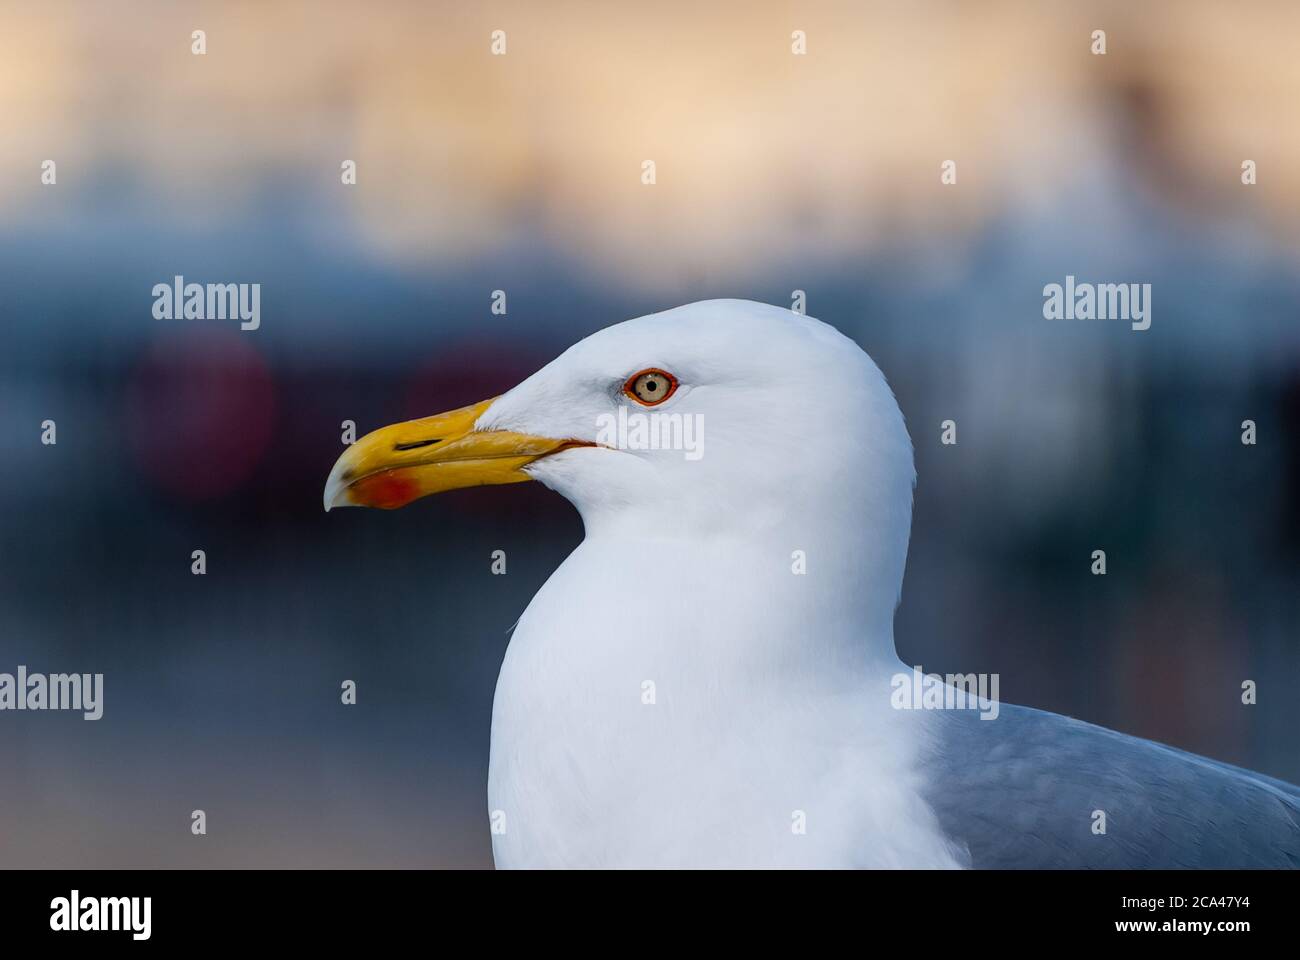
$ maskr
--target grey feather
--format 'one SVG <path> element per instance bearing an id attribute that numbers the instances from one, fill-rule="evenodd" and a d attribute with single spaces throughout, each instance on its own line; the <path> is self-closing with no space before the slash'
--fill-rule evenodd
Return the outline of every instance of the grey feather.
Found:
<path id="1" fill-rule="evenodd" d="M 975 711 L 937 711 L 933 745 L 926 763 L 927 797 L 944 831 L 975 868 L 1300 868 L 1300 788 L 1269 777 L 1073 719 L 1024 707 L 1003 704 L 998 718 L 983 721 Z M 1105 813 L 1105 834 L 1093 832 L 1097 809 Z"/>

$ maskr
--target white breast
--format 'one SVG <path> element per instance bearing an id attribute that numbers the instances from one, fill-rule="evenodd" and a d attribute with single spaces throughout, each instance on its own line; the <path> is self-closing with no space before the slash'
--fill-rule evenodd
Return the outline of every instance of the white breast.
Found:
<path id="1" fill-rule="evenodd" d="M 625 542 L 588 540 L 560 567 L 530 604 L 511 641 L 498 682 L 493 713 L 489 794 L 495 861 L 499 867 L 889 867 L 951 867 L 956 862 L 916 789 L 917 729 L 888 707 L 888 675 L 897 667 L 871 655 L 880 638 L 845 638 L 852 626 L 829 609 L 823 619 L 810 615 L 809 578 L 792 576 L 785 545 L 714 543 L 680 552 L 672 540 Z"/>

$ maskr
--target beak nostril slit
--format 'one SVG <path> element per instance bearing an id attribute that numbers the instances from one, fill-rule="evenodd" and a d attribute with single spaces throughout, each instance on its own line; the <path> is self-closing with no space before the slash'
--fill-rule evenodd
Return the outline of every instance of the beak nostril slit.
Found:
<path id="1" fill-rule="evenodd" d="M 396 451 L 404 451 L 432 445 L 441 442 L 442 438 L 436 438 L 432 439 L 421 440 L 405 443 L 395 444 L 393 448 Z"/>

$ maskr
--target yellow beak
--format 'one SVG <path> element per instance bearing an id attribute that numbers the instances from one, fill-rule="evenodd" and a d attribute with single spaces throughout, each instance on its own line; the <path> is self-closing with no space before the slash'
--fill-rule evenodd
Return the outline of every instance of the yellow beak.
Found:
<path id="1" fill-rule="evenodd" d="M 426 418 L 400 423 L 371 432 L 354 443 L 335 461 L 324 490 L 324 508 L 353 505 L 395 509 L 430 494 L 468 486 L 522 482 L 532 479 L 522 468 L 538 459 L 566 448 L 593 444 L 570 439 L 560 440 L 504 431 L 473 431 L 473 426 L 496 398 Z"/>

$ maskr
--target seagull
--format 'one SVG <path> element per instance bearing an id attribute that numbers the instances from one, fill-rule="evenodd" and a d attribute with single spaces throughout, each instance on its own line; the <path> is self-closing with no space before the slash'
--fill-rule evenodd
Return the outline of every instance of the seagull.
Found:
<path id="1" fill-rule="evenodd" d="M 467 486 L 538 481 L 568 499 L 581 514 L 586 537 L 533 597 L 511 637 L 494 694 L 488 793 L 494 862 L 504 868 L 1167 868 L 1300 866 L 1300 787 L 1056 714 L 1009 704 L 996 710 L 898 708 L 896 677 L 912 675 L 896 655 L 892 620 L 901 595 L 915 484 L 912 444 L 893 392 L 869 355 L 833 327 L 789 309 L 747 301 L 715 299 L 611 325 L 584 339 L 507 393 L 448 413 L 385 427 L 350 445 L 328 475 L 323 505 L 397 508 L 430 494 Z"/>

